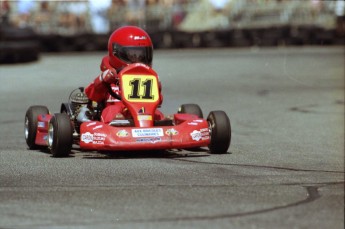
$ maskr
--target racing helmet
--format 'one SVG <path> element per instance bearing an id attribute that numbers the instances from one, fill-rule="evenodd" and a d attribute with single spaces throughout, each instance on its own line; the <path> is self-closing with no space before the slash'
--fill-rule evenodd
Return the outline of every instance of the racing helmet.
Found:
<path id="1" fill-rule="evenodd" d="M 110 65 L 116 69 L 120 69 L 132 63 L 142 63 L 147 65 L 152 66 L 153 52 L 153 47 L 152 42 L 148 34 L 142 29 L 138 27 L 134 26 L 123 26 L 116 30 L 110 35 L 108 43 L 109 61 Z"/>

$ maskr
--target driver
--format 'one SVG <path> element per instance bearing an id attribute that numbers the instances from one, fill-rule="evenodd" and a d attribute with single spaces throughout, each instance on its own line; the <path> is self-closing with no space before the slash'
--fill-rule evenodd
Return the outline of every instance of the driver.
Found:
<path id="1" fill-rule="evenodd" d="M 105 102 L 105 106 L 101 116 L 101 121 L 108 123 L 115 119 L 124 119 L 123 112 L 125 109 L 124 104 L 120 101 L 112 97 L 108 92 L 109 84 L 115 93 L 119 90 L 117 84 L 117 74 L 125 67 L 133 63 L 142 63 L 152 67 L 153 51 L 153 46 L 149 35 L 141 28 L 134 26 L 124 26 L 114 31 L 110 36 L 108 42 L 108 55 L 104 56 L 101 63 L 100 68 L 102 72 L 85 88 L 85 93 L 90 100 L 100 103 Z"/>

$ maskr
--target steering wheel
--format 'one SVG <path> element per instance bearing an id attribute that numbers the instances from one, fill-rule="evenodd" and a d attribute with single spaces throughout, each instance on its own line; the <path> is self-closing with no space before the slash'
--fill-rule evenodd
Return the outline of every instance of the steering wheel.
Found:
<path id="1" fill-rule="evenodd" d="M 121 96 L 116 93 L 112 90 L 112 88 L 110 84 L 107 84 L 107 88 L 110 95 L 116 99 L 121 100 Z"/>

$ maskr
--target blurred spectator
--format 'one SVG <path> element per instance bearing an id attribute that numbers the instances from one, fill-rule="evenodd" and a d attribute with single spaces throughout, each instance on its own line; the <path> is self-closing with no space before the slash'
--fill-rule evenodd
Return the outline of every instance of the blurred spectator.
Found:
<path id="1" fill-rule="evenodd" d="M 34 17 L 35 29 L 36 29 L 38 33 L 48 34 L 53 32 L 52 27 L 50 23 L 52 19 L 53 11 L 50 7 L 48 1 L 43 1 L 39 3 L 39 7 L 38 11 L 34 13 Z"/>
<path id="2" fill-rule="evenodd" d="M 93 32 L 99 34 L 105 34 L 109 32 L 110 23 L 108 18 L 107 15 L 108 10 L 111 5 L 111 0 L 89 0 L 90 17 L 92 29 Z"/>
<path id="3" fill-rule="evenodd" d="M 166 9 L 164 9 L 164 6 L 162 2 L 158 0 L 146 0 L 145 15 L 145 21 L 144 28 L 149 31 L 156 30 L 159 28 L 162 28 L 162 26 L 164 22 L 164 14 Z"/>
<path id="4" fill-rule="evenodd" d="M 126 14 L 127 9 L 125 0 L 112 0 L 111 4 L 107 12 L 107 16 L 109 20 L 110 24 L 110 31 L 112 31 L 126 24 L 125 20 Z"/>
<path id="5" fill-rule="evenodd" d="M 127 10 L 126 21 L 131 25 L 135 25 L 141 27 L 145 26 L 144 25 L 145 7 L 145 0 L 127 0 Z"/>
<path id="6" fill-rule="evenodd" d="M 219 9 L 220 10 L 224 9 L 227 4 L 228 4 L 230 0 L 209 0 L 212 4 L 215 9 Z"/>
<path id="7" fill-rule="evenodd" d="M 337 0 L 335 6 L 335 14 L 337 18 L 336 20 L 337 26 L 336 30 L 338 35 L 344 37 L 345 35 L 345 1 L 343 0 Z"/>
<path id="8" fill-rule="evenodd" d="M 330 29 L 338 28 L 338 33 L 344 34 L 344 0 L 324 1 L 320 0 L 195 0 L 56 0 L 0 0 L 0 22 L 5 23 L 11 22 L 20 27 L 33 26 L 39 34 L 67 34 L 71 35 L 91 31 L 98 34 L 105 34 L 121 26 L 130 24 L 139 26 L 151 31 L 176 29 L 191 32 L 240 28 L 263 28 L 284 26 L 288 25 L 296 28 L 303 27 L 318 27 Z"/>
<path id="9" fill-rule="evenodd" d="M 69 8 L 69 2 L 59 2 L 57 6 L 58 18 L 58 33 L 61 34 L 72 34 L 75 32 L 74 29 L 74 18 Z"/>
<path id="10" fill-rule="evenodd" d="M 72 16 L 72 27 L 73 27 L 78 31 L 86 30 L 87 29 L 87 25 L 86 21 L 88 14 L 88 2 L 84 1 L 73 1 L 68 4 L 68 11 Z"/>
<path id="11" fill-rule="evenodd" d="M 310 0 L 310 8 L 312 17 L 315 18 L 317 17 L 323 8 L 324 6 L 322 1 L 318 0 Z"/>
<path id="12" fill-rule="evenodd" d="M 5 0 L 0 2 L 0 23 L 9 24 L 10 22 L 9 17 L 10 19 L 11 7 L 9 3 L 9 1 Z"/>
<path id="13" fill-rule="evenodd" d="M 26 27 L 30 25 L 30 18 L 34 5 L 34 1 L 32 0 L 19 0 L 17 3 L 17 8 L 18 16 L 16 22 L 15 22 L 18 27 Z"/>
<path id="14" fill-rule="evenodd" d="M 181 24 L 184 19 L 186 15 L 186 10 L 185 12 L 184 5 L 185 5 L 187 1 L 185 0 L 175 0 L 173 4 L 172 11 L 172 24 L 174 28 L 176 28 Z"/>
<path id="15" fill-rule="evenodd" d="M 191 32 L 200 31 L 206 31 L 211 30 L 224 29 L 229 27 L 229 23 L 228 16 L 224 14 L 223 8 L 224 10 L 225 4 L 221 9 L 213 7 L 213 5 L 210 0 L 203 0 L 198 4 L 194 4 L 195 8 L 191 11 L 189 11 L 185 19 L 178 28 L 182 30 Z"/>
<path id="16" fill-rule="evenodd" d="M 89 16 L 88 18 L 89 13 L 88 2 L 86 1 L 62 1 L 60 2 L 54 2 L 55 3 L 56 13 L 55 11 L 56 18 L 52 17 L 51 20 L 52 20 L 51 24 L 53 24 L 56 20 L 59 34 L 76 34 L 89 31 L 90 29 Z"/>

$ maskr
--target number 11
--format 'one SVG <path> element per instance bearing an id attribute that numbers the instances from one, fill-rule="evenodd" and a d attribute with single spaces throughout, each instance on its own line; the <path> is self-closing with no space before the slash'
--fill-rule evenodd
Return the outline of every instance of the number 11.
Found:
<path id="1" fill-rule="evenodd" d="M 141 80 L 139 79 L 135 79 L 129 82 L 132 87 L 132 92 L 130 96 L 129 94 L 129 99 L 153 99 L 152 90 L 152 79 L 148 79 L 144 81 L 140 84 Z M 144 95 L 139 95 L 140 87 L 141 86 L 145 87 L 144 88 Z"/>

